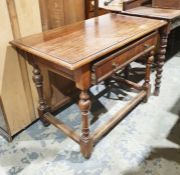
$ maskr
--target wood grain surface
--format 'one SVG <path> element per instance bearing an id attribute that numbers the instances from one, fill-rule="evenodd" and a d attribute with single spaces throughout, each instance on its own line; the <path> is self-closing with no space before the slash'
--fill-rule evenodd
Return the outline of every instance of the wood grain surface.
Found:
<path id="1" fill-rule="evenodd" d="M 72 70 L 76 69 L 81 66 L 87 64 L 96 58 L 120 47 L 123 46 L 129 42 L 134 40 L 151 32 L 165 25 L 167 22 L 160 20 L 146 19 L 146 23 L 143 18 L 128 16 L 117 14 L 107 14 L 96 18 L 91 19 L 81 22 L 60 28 L 59 28 L 42 33 L 19 39 L 11 42 L 11 44 L 19 48 L 38 56 L 42 57 L 47 60 Z"/>

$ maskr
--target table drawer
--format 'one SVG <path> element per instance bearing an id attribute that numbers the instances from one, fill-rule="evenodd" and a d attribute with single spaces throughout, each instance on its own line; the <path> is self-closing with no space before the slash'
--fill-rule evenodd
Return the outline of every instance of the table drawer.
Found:
<path id="1" fill-rule="evenodd" d="M 158 38 L 158 33 L 156 32 L 153 33 L 127 46 L 120 50 L 119 50 L 112 54 L 108 56 L 93 64 L 92 69 L 92 84 L 95 84 L 103 80 L 114 73 L 115 72 L 128 64 L 136 59 L 135 57 L 147 50 L 149 47 L 158 45 L 157 44 Z"/>

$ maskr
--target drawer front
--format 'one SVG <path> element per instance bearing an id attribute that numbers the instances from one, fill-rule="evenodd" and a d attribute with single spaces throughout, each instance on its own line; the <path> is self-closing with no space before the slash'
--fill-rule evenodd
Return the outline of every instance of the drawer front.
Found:
<path id="1" fill-rule="evenodd" d="M 103 59 L 98 62 L 94 63 L 92 67 L 92 84 L 95 84 L 103 80 L 119 69 L 123 67 L 128 64 L 128 63 L 133 61 L 132 58 L 143 52 L 148 48 L 152 46 L 156 46 L 157 44 L 158 38 L 158 34 L 159 33 L 155 32 L 150 35 L 149 35 L 142 39 L 126 47 L 117 53 L 115 53 Z"/>

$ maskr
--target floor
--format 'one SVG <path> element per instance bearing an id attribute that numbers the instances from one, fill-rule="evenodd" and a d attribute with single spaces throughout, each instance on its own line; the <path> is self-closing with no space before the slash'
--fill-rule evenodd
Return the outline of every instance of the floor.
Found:
<path id="1" fill-rule="evenodd" d="M 141 103 L 131 112 L 105 137 L 97 144 L 90 159 L 86 161 L 79 152 L 79 146 L 52 126 L 45 129 L 39 121 L 34 124 L 26 130 L 16 136 L 13 142 L 9 143 L 0 136 L 0 175 L 14 175 L 18 174 L 25 175 L 112 175 L 180 175 L 180 169 L 180 105 L 180 53 L 175 56 L 166 62 L 164 69 L 161 92 L 159 97 L 152 96 L 147 103 Z M 110 90 L 104 88 L 103 84 L 91 89 L 93 101 L 93 107 L 90 114 L 91 123 L 92 123 L 91 131 L 103 123 L 125 103 L 129 101 L 135 94 L 135 92 L 126 92 L 124 86 L 120 91 L 116 86 L 118 85 L 112 82 L 113 84 Z M 73 127 L 78 131 L 80 127 L 80 122 L 79 111 L 76 104 L 72 104 L 66 109 L 59 112 L 57 116 Z M 131 78 L 135 74 L 142 78 L 142 70 L 137 68 L 135 64 L 133 69 L 136 74 L 132 72 Z M 152 83 L 154 80 L 154 73 L 152 73 Z"/>

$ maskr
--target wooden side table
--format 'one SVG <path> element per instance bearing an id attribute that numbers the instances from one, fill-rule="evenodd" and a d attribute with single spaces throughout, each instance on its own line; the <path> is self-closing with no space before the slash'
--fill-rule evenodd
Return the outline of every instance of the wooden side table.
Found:
<path id="1" fill-rule="evenodd" d="M 157 68 L 157 72 L 156 79 L 154 95 L 159 95 L 161 82 L 162 75 L 164 62 L 165 62 L 165 56 L 168 38 L 169 33 L 174 29 L 180 26 L 180 10 L 168 9 L 155 8 L 143 6 L 139 6 L 141 7 L 134 8 L 126 11 L 122 11 L 119 13 L 123 14 L 136 16 L 150 18 L 156 19 L 165 20 L 169 23 L 168 24 L 165 30 L 161 31 L 161 44 L 158 55 Z"/>
<path id="2" fill-rule="evenodd" d="M 34 68 L 33 73 L 33 80 L 36 86 L 39 97 L 39 114 L 43 123 L 46 125 L 52 124 L 71 138 L 80 145 L 81 152 L 85 158 L 89 158 L 93 150 L 93 146 L 97 141 L 123 118 L 125 114 L 135 107 L 141 100 L 148 100 L 150 92 L 150 69 L 153 58 L 154 52 L 159 34 L 159 30 L 163 30 L 166 22 L 162 20 L 147 19 L 117 14 L 109 14 L 91 19 L 71 25 L 30 36 L 13 41 L 11 43 L 28 61 Z M 57 119 L 51 114 L 51 109 L 47 104 L 44 98 L 43 89 L 43 78 L 39 67 L 45 66 L 46 68 L 75 82 L 76 86 L 80 91 L 79 109 L 80 109 L 82 118 L 81 122 L 82 124 L 81 135 L 77 134 L 74 130 Z M 138 90 L 138 95 L 131 100 L 124 108 L 117 112 L 117 114 L 106 123 L 95 131 L 94 133 L 90 133 L 89 127 L 89 120 L 88 113 L 90 109 L 91 101 L 88 92 L 90 87 L 112 76 Z M 147 60 L 145 81 L 142 86 L 124 79 L 120 79 L 116 76 L 116 72 L 141 56 L 146 56 Z M 164 49 L 164 45 L 160 47 Z M 161 50 L 163 56 L 164 51 Z"/>
<path id="3" fill-rule="evenodd" d="M 151 7 L 151 5 L 147 5 L 149 6 L 142 6 L 134 8 L 127 10 L 123 10 L 120 8 L 116 9 L 112 8 L 110 8 L 107 10 L 117 13 L 119 13 L 127 15 L 142 17 L 151 18 L 153 19 L 166 20 L 168 24 L 166 28 L 161 31 L 161 48 L 157 50 L 159 50 L 157 66 L 157 73 L 156 78 L 155 89 L 154 94 L 158 96 L 160 92 L 161 80 L 163 71 L 163 67 L 165 60 L 165 56 L 161 56 L 164 55 L 164 51 L 166 54 L 166 49 L 168 40 L 168 36 L 172 30 L 173 30 L 180 26 L 180 10 L 169 9 L 155 8 Z"/>

